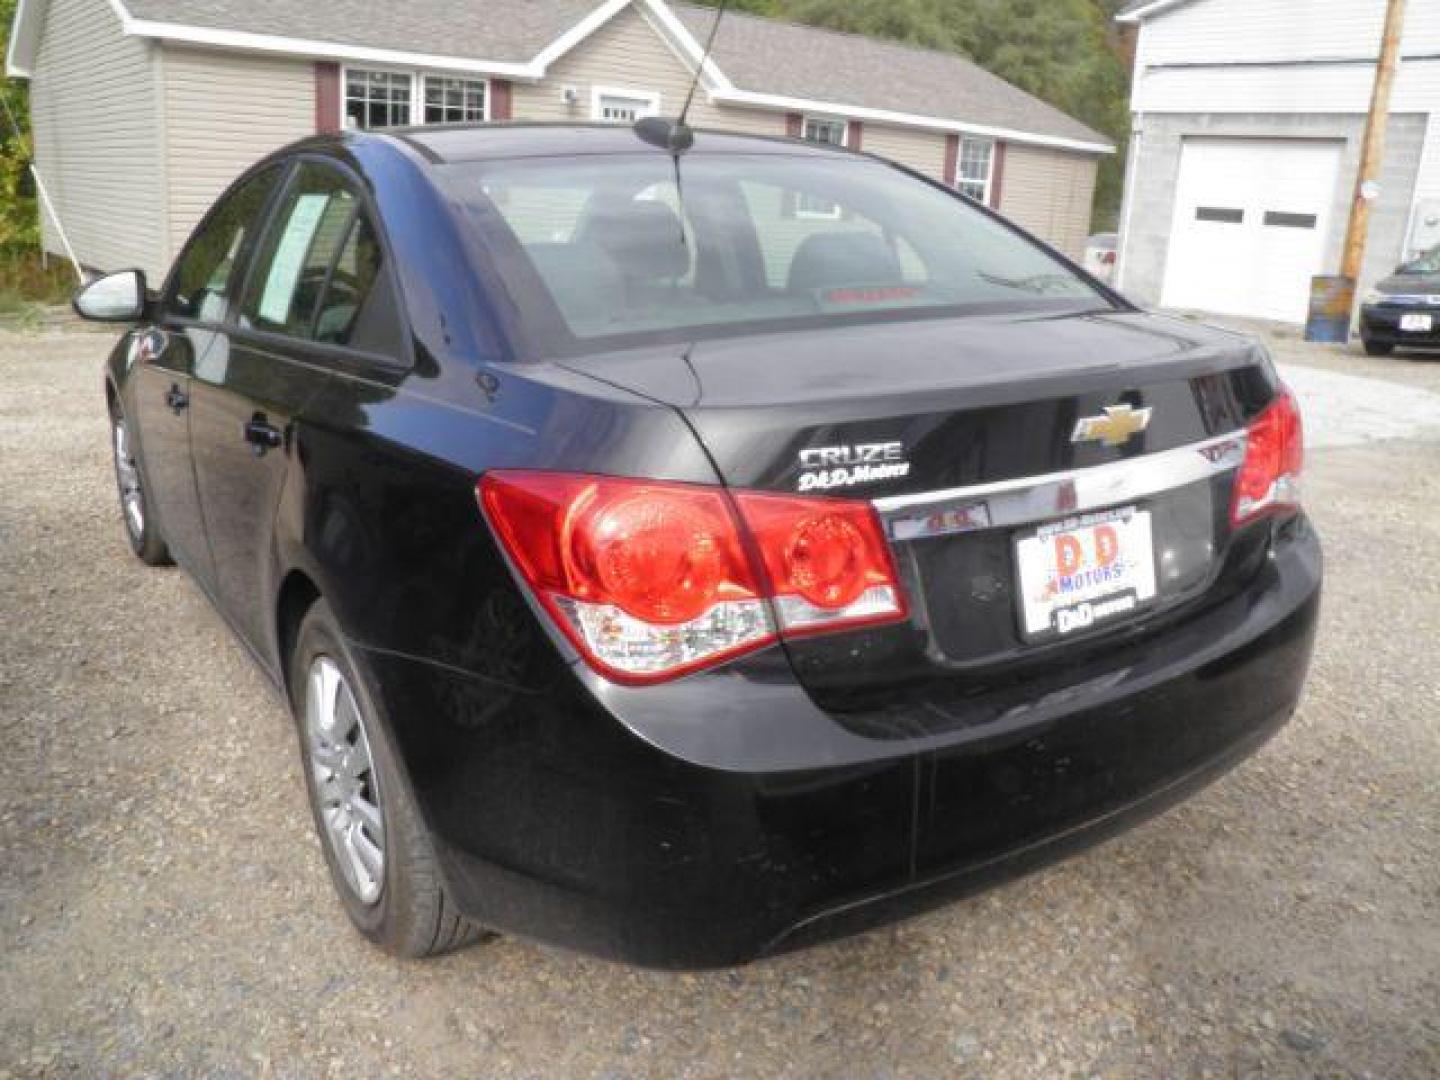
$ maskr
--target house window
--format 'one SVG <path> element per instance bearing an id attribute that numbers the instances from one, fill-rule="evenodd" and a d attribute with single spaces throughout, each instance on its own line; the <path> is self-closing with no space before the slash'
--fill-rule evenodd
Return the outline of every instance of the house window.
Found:
<path id="1" fill-rule="evenodd" d="M 411 124 L 412 75 L 407 74 L 359 69 L 347 69 L 345 81 L 345 111 L 347 126 L 368 130 Z"/>
<path id="2" fill-rule="evenodd" d="M 809 141 L 845 147 L 847 125 L 844 120 L 806 117 L 803 126 L 803 138 Z"/>
<path id="3" fill-rule="evenodd" d="M 960 142 L 955 186 L 962 194 L 983 204 L 988 204 L 989 200 L 993 155 L 993 141 L 986 139 L 967 137 Z"/>
<path id="4" fill-rule="evenodd" d="M 486 81 L 451 77 L 424 76 L 424 123 L 433 124 L 484 121 L 487 117 L 487 85 Z"/>
<path id="5" fill-rule="evenodd" d="M 658 95 L 642 91 L 596 87 L 592 90 L 592 119 L 617 123 L 633 123 L 643 117 L 654 115 L 659 112 L 660 100 Z"/>
<path id="6" fill-rule="evenodd" d="M 837 146 L 845 146 L 847 139 L 847 124 L 845 120 L 827 118 L 805 117 L 802 128 L 803 138 L 808 141 Z M 841 216 L 841 209 L 838 204 L 806 193 L 799 193 L 796 198 L 795 215 L 802 218 L 833 220 Z"/>

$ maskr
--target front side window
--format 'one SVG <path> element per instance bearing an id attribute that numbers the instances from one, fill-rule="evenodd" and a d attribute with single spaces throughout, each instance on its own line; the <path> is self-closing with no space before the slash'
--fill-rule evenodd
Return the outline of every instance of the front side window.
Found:
<path id="1" fill-rule="evenodd" d="M 423 120 L 425 124 L 434 124 L 485 121 L 486 115 L 487 83 L 483 80 L 476 80 L 452 77 L 424 76 L 424 107 Z"/>
<path id="2" fill-rule="evenodd" d="M 281 168 L 274 165 L 245 181 L 222 201 L 190 240 L 179 258 L 165 307 L 170 315 L 210 322 L 221 322 L 227 317 L 239 284 L 234 272 L 240 257 L 260 223 L 260 216 L 280 176 Z"/>
<path id="3" fill-rule="evenodd" d="M 989 199 L 993 152 L 993 144 L 991 140 L 966 136 L 961 139 L 957 164 L 956 188 L 963 194 L 983 204 L 988 204 Z"/>
<path id="4" fill-rule="evenodd" d="M 798 326 L 950 314 L 1109 309 L 1111 302 L 1039 246 L 943 191 L 882 163 L 867 159 L 764 154 L 588 157 L 582 171 L 562 159 L 453 164 L 440 168 L 441 181 L 454 197 L 474 210 L 466 218 L 483 231 L 480 247 L 491 253 L 528 330 L 557 350 L 582 351 L 597 339 L 668 340 Z M 834 205 L 834 217 L 800 218 L 791 209 L 801 203 Z"/>
<path id="5" fill-rule="evenodd" d="M 259 250 L 242 307 L 242 324 L 249 328 L 327 344 L 352 346 L 394 355 L 399 336 L 396 310 L 383 269 L 383 251 L 370 219 L 342 175 L 323 165 L 307 162 L 301 166 L 273 215 L 271 226 Z"/>
<path id="6" fill-rule="evenodd" d="M 364 130 L 374 130 L 411 124 L 412 75 L 383 71 L 350 68 L 345 71 L 345 113 L 348 126 Z"/>

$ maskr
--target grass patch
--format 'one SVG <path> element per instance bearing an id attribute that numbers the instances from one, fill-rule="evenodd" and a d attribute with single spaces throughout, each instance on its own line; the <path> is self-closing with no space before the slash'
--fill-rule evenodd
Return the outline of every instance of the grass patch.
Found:
<path id="1" fill-rule="evenodd" d="M 27 329 L 34 329 L 42 323 L 47 308 L 68 303 L 77 287 L 74 271 L 68 262 L 53 256 L 44 259 L 36 248 L 0 250 L 0 320 Z"/>

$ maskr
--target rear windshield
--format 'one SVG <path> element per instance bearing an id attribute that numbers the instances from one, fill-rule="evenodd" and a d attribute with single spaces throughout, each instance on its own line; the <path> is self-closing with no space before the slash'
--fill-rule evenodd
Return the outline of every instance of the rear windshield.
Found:
<path id="1" fill-rule="evenodd" d="M 604 339 L 632 341 L 924 315 L 1110 307 L 1110 302 L 1064 264 L 962 199 L 879 162 L 857 157 L 693 154 L 676 160 L 658 153 L 571 159 L 533 159 L 445 167 L 444 182 L 475 221 L 513 299 L 532 330 L 558 329 L 560 338 L 594 347 Z"/>

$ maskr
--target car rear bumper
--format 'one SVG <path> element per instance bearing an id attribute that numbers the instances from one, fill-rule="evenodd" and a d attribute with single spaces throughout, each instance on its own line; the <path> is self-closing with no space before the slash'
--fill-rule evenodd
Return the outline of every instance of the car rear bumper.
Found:
<path id="1" fill-rule="evenodd" d="M 1318 541 L 1303 518 L 1275 531 L 1273 550 L 1252 587 L 1161 647 L 1128 651 L 1120 669 L 1076 672 L 1072 689 L 1008 707 L 988 722 L 955 730 L 914 715 L 910 738 L 865 738 L 818 709 L 796 685 L 779 653 L 674 684 L 649 712 L 650 691 L 607 692 L 562 669 L 547 689 L 518 692 L 416 661 L 369 653 L 397 734 L 453 894 L 467 914 L 494 928 L 645 966 L 694 969 L 738 963 L 900 917 L 1033 869 L 1152 815 L 1224 771 L 1280 728 L 1296 707 L 1309 660 L 1319 605 L 1321 561 Z"/>
<path id="2" fill-rule="evenodd" d="M 1366 305 L 1361 308 L 1360 328 L 1363 341 L 1381 344 L 1422 347 L 1440 347 L 1440 308 L 1412 306 L 1401 307 L 1397 306 Z M 1432 330 L 1428 332 L 1401 331 L 1399 324 L 1402 315 L 1415 312 L 1432 314 Z"/>

